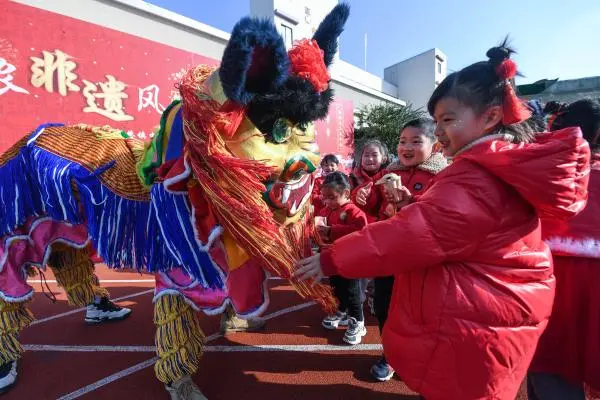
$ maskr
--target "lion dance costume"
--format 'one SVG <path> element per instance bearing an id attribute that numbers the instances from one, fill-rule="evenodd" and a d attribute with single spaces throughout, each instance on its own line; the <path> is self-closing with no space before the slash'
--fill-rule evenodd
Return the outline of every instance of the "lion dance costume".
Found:
<path id="1" fill-rule="evenodd" d="M 333 94 L 327 69 L 337 50 L 337 39 L 349 14 L 348 5 L 340 4 L 327 16 L 311 39 L 301 40 L 288 51 L 274 26 L 269 21 L 244 18 L 235 26 L 219 69 L 201 66 L 190 69 L 179 84 L 181 100 L 173 102 L 164 112 L 158 133 L 149 145 L 129 138 L 123 132 L 107 127 L 44 125 L 22 139 L 0 157 L 0 200 L 4 207 L 0 220 L 0 364 L 15 365 L 22 352 L 17 334 L 34 319 L 26 306 L 34 291 L 27 283 L 27 275 L 50 264 L 72 304 L 83 304 L 107 293 L 97 284 L 89 254 L 95 250 L 111 268 L 133 268 L 155 274 L 154 319 L 156 326 L 155 342 L 159 359 L 155 366 L 156 377 L 166 385 L 173 398 L 205 398 L 190 380 L 200 361 L 205 338 L 196 313 L 218 314 L 230 309 L 243 319 L 260 315 L 269 303 L 265 283 L 269 272 L 291 280 L 295 260 L 310 254 L 310 241 L 313 231 L 310 198 L 315 167 L 320 159 L 312 122 L 326 116 Z M 328 287 L 291 281 L 300 295 L 315 299 L 329 312 L 336 308 Z"/>

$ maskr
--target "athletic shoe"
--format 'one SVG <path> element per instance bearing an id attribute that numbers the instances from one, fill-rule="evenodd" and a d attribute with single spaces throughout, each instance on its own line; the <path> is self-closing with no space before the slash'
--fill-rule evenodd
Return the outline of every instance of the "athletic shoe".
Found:
<path id="1" fill-rule="evenodd" d="M 322 326 L 327 329 L 335 330 L 339 326 L 348 326 L 348 318 L 346 313 L 337 310 L 336 314 L 325 317 L 322 321 Z"/>
<path id="2" fill-rule="evenodd" d="M 394 369 L 389 365 L 383 356 L 371 369 L 370 371 L 373 377 L 379 381 L 383 382 L 389 380 L 393 377 L 394 373 Z"/>
<path id="3" fill-rule="evenodd" d="M 17 361 L 11 361 L 0 365 L 0 394 L 3 394 L 7 392 L 15 385 L 17 378 Z"/>
<path id="4" fill-rule="evenodd" d="M 348 317 L 348 327 L 345 333 L 343 338 L 344 342 L 349 344 L 354 345 L 361 343 L 362 337 L 366 335 L 367 331 L 363 321 L 358 321 L 352 317 Z"/>
<path id="5" fill-rule="evenodd" d="M 87 306 L 85 321 L 86 323 L 95 324 L 107 321 L 116 321 L 125 319 L 131 314 L 132 310 L 124 307 L 120 307 L 113 303 L 107 298 L 103 297 L 98 304 L 93 303 Z"/>
<path id="6" fill-rule="evenodd" d="M 200 390 L 195 384 L 192 380 L 190 376 L 184 376 L 183 378 L 170 384 L 165 386 L 166 390 L 170 394 L 171 400 L 207 400 L 207 399 Z"/>

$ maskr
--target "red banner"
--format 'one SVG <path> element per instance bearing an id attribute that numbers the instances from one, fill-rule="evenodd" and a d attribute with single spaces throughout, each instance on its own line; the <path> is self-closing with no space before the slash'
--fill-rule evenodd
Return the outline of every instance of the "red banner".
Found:
<path id="1" fill-rule="evenodd" d="M 186 68 L 200 64 L 218 65 L 219 61 L 76 19 L 10 1 L 2 1 L 3 22 L 0 26 L 0 114 L 2 118 L 0 129 L 0 152 L 4 151 L 18 139 L 42 123 L 55 122 L 70 124 L 82 122 L 97 125 L 107 125 L 124 130 L 137 137 L 148 139 L 160 120 L 160 114 L 177 94 L 174 85 Z M 317 124 L 318 141 L 323 153 L 330 152 L 345 156 L 353 151 L 345 134 L 353 121 L 352 103 L 338 99 L 331 107 L 328 119 Z"/>
<path id="2" fill-rule="evenodd" d="M 349 172 L 353 158 L 352 159 L 353 150 L 353 131 L 354 123 L 353 102 L 336 98 L 329 108 L 329 113 L 326 119 L 319 121 L 315 124 L 317 133 L 316 137 L 319 145 L 321 155 L 330 154 L 336 154 L 344 166 L 345 171 Z"/>

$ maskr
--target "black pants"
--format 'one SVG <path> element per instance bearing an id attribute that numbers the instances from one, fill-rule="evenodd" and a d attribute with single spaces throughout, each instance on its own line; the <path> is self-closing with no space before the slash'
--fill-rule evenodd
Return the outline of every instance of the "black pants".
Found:
<path id="1" fill-rule="evenodd" d="M 334 293 L 340 304 L 339 310 L 347 312 L 348 316 L 354 318 L 358 321 L 364 321 L 363 309 L 361 300 L 360 283 L 358 279 L 347 279 L 340 276 L 331 276 L 329 279 L 330 285 L 332 286 Z"/>
<path id="2" fill-rule="evenodd" d="M 388 311 L 391 300 L 394 281 L 393 275 L 388 277 L 374 278 L 374 299 L 373 299 L 375 315 L 378 321 L 380 332 L 381 334 L 383 332 L 383 328 L 388 316 Z"/>
<path id="3" fill-rule="evenodd" d="M 542 373 L 533 373 L 529 372 L 527 376 L 527 384 L 528 400 L 585 400 L 585 392 L 582 384 L 580 385 L 576 385 L 569 382 L 557 375 Z"/>

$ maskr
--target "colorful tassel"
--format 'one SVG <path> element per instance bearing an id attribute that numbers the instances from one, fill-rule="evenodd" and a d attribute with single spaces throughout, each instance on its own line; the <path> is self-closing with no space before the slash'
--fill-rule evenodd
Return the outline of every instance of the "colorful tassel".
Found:
<path id="1" fill-rule="evenodd" d="M 83 307 L 93 303 L 96 296 L 101 297 L 110 297 L 107 290 L 99 286 L 99 282 L 94 273 L 93 263 L 90 258 L 88 249 L 76 249 L 63 244 L 58 243 L 53 245 L 51 255 L 48 264 L 52 269 L 59 286 L 64 288 L 67 294 L 68 301 L 69 305 L 74 306 Z"/>
<path id="2" fill-rule="evenodd" d="M 23 225 L 29 216 L 38 216 L 44 214 L 45 208 L 41 200 L 42 195 L 37 184 L 35 177 L 30 174 L 28 169 L 29 159 L 29 149 L 23 146 L 16 155 L 1 166 L 0 167 L 0 204 L 2 204 L 2 211 L 0 214 L 0 237 L 7 235 L 18 227 Z"/>
<path id="3" fill-rule="evenodd" d="M 220 227 L 215 228 L 207 243 L 201 243 L 196 236 L 192 216 L 192 210 L 189 204 L 187 194 L 175 194 L 167 192 L 162 184 L 156 184 L 152 189 L 152 204 L 151 219 L 156 219 L 157 224 L 160 228 L 160 243 L 155 244 L 165 246 L 170 249 L 170 251 L 177 264 L 181 266 L 190 275 L 197 279 L 204 288 L 225 289 L 225 278 L 221 268 L 215 264 L 209 254 L 211 242 L 220 233 Z M 151 259 L 152 264 L 157 262 Z M 152 254 L 148 254 L 149 259 Z"/>
<path id="4" fill-rule="evenodd" d="M 194 374 L 197 370 L 203 352 L 205 337 L 200 327 L 196 311 L 187 304 L 182 296 L 176 295 L 164 295 L 157 299 L 154 306 L 154 322 L 156 326 L 155 343 L 159 359 L 155 365 L 155 374 L 160 381 L 167 384 L 178 380 L 185 376 Z"/>
<path id="5" fill-rule="evenodd" d="M 30 325 L 34 321 L 34 316 L 26 306 L 26 303 L 10 303 L 0 300 L 0 364 L 18 360 L 24 351 L 18 339 L 19 332 Z"/>
<path id="6" fill-rule="evenodd" d="M 120 197 L 101 182 L 100 175 L 112 165 L 110 163 L 92 172 L 77 163 L 34 145 L 27 147 L 23 142 L 10 159 L 5 159 L 4 165 L 0 166 L 0 201 L 4 206 L 4 212 L 0 213 L 0 235 L 9 234 L 24 223 L 29 217 L 47 215 L 56 220 L 76 224 L 85 224 L 97 253 L 110 268 L 134 268 L 150 272 L 165 271 L 181 264 L 205 288 L 224 288 L 224 278 L 220 269 L 215 267 L 202 244 L 196 241 L 192 219 L 192 212 L 185 196 L 177 196 L 165 191 L 162 185 L 155 185 L 155 206 L 149 201 L 133 200 Z M 177 230 L 170 238 L 171 250 L 164 238 L 161 222 L 166 226 L 177 225 Z M 182 252 L 174 251 L 183 246 Z M 112 140 L 124 140 L 114 136 Z"/>

